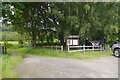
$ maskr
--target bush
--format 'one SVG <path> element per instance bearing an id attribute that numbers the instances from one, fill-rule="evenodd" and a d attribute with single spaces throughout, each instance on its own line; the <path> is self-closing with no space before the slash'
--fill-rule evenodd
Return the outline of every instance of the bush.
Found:
<path id="1" fill-rule="evenodd" d="M 24 41 L 20 40 L 18 42 L 18 47 L 23 47 L 24 45 L 23 46 L 23 42 Z"/>
<path id="2" fill-rule="evenodd" d="M 43 46 L 41 45 L 48 46 L 57 46 L 55 45 L 60 46 L 61 46 L 59 42 L 49 43 L 45 42 L 43 43 L 38 43 L 35 45 L 39 46 Z"/>
<path id="3" fill-rule="evenodd" d="M 7 47 L 8 48 L 12 47 L 14 45 L 11 43 L 6 42 L 8 41 L 4 41 L 4 43 L 2 43 L 2 45 Z"/>
<path id="4" fill-rule="evenodd" d="M 13 46 L 13 44 L 11 43 L 7 43 L 7 48 L 9 48 Z"/>
<path id="5" fill-rule="evenodd" d="M 19 36 L 21 35 L 16 32 L 0 32 L 0 35 L 2 35 L 2 41 L 6 40 L 7 41 L 18 41 L 20 39 L 18 38 L 22 38 Z"/>
<path id="6" fill-rule="evenodd" d="M 22 45 L 24 43 L 22 42 L 24 41 L 20 40 L 17 42 Z"/>

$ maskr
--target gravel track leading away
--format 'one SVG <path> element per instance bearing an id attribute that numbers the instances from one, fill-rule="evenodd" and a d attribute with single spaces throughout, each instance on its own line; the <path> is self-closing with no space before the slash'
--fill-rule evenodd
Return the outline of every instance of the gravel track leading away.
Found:
<path id="1" fill-rule="evenodd" d="M 118 59 L 114 57 L 110 56 L 112 57 L 103 57 L 99 59 L 82 60 L 76 59 L 57 58 L 49 58 L 43 57 L 31 56 L 29 57 L 24 59 L 24 61 L 15 69 L 20 76 L 20 78 L 118 78 Z"/>

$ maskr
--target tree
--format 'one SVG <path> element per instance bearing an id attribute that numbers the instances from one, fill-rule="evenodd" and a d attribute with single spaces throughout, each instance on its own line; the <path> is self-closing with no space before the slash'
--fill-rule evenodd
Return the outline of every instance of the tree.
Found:
<path id="1" fill-rule="evenodd" d="M 27 34 L 29 37 L 30 35 L 32 46 L 34 48 L 36 47 L 36 43 L 37 37 L 39 33 L 40 30 L 41 32 L 41 29 L 47 29 L 49 28 L 48 24 L 45 23 L 49 22 L 48 19 L 48 13 L 47 13 L 49 5 L 47 4 L 49 3 L 14 3 L 10 4 L 7 4 L 7 6 L 10 5 L 10 6 L 14 6 L 13 12 L 14 10 L 14 15 L 10 15 L 9 17 L 10 21 L 10 23 L 11 21 L 14 26 L 13 28 L 18 32 L 22 34 Z M 8 13 L 7 14 L 8 16 Z"/>
<path id="2" fill-rule="evenodd" d="M 116 34 L 118 33 L 118 23 L 117 19 L 118 15 L 118 4 L 114 3 L 82 3 L 84 4 L 80 7 L 84 7 L 81 9 L 79 9 L 81 13 L 78 13 L 82 15 L 80 20 L 81 22 L 80 21 L 81 26 L 80 30 L 80 34 L 84 41 L 87 37 L 90 40 L 96 39 L 94 40 L 104 39 L 102 38 L 106 37 L 108 42 L 115 41 L 117 38 Z"/>
<path id="3" fill-rule="evenodd" d="M 26 35 L 30 37 L 31 43 L 33 47 L 36 47 L 36 43 L 37 41 L 43 43 L 44 40 L 46 40 L 49 44 L 53 42 L 54 40 L 54 38 L 56 38 L 60 40 L 61 45 L 64 45 L 65 38 L 69 35 L 80 35 L 82 41 L 85 41 L 87 38 L 90 42 L 90 40 L 97 40 L 102 39 L 105 37 L 107 38 L 107 42 L 110 43 L 118 39 L 119 33 L 120 33 L 119 24 L 118 19 L 119 21 L 119 3 L 102 3 L 96 2 L 87 3 L 89 2 L 78 3 L 74 2 L 74 3 L 67 2 L 69 3 L 64 2 L 62 3 L 58 3 L 50 2 L 52 3 L 47 2 L 41 3 L 42 2 L 36 3 L 21 3 L 17 2 L 19 3 L 3 3 L 3 11 L 4 23 L 7 23 L 8 21 L 12 23 L 14 29 L 21 34 L 22 34 Z"/>

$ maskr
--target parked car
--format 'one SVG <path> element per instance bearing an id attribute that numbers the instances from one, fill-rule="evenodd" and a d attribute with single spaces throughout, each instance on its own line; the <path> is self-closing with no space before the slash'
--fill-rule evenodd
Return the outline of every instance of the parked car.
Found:
<path id="1" fill-rule="evenodd" d="M 119 57 L 120 57 L 120 42 L 115 42 L 112 46 L 111 48 L 114 56 Z"/>

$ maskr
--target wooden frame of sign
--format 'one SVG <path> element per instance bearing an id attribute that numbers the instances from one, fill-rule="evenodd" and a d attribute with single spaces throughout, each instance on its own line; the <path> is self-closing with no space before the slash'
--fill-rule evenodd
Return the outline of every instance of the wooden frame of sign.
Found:
<path id="1" fill-rule="evenodd" d="M 80 41 L 80 37 L 77 35 L 70 35 L 72 36 L 68 36 L 66 41 L 66 45 L 76 46 L 79 45 Z"/>

